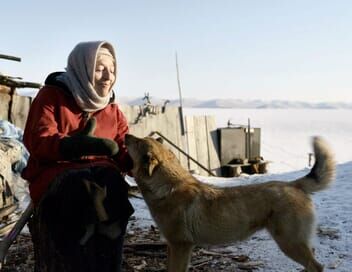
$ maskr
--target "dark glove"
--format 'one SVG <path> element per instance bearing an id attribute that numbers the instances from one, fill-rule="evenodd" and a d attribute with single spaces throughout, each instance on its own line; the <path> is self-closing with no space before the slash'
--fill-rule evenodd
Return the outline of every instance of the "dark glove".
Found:
<path id="1" fill-rule="evenodd" d="M 94 137 L 93 134 L 96 127 L 96 118 L 92 118 L 88 120 L 86 125 L 83 130 L 69 137 L 66 137 L 61 140 L 59 148 L 61 153 L 65 159 L 76 159 L 82 156 L 93 155 L 101 155 L 112 156 L 118 153 L 119 148 L 116 142 L 110 139 Z"/>

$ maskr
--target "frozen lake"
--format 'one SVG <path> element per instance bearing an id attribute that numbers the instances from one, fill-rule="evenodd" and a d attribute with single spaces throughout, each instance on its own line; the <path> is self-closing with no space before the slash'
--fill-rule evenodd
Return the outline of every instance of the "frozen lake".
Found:
<path id="1" fill-rule="evenodd" d="M 308 166 L 308 155 L 311 151 L 311 146 L 310 141 L 312 136 L 318 135 L 324 137 L 329 143 L 335 152 L 337 163 L 352 161 L 352 127 L 351 110 L 329 109 L 229 109 L 207 108 L 184 108 L 184 115 L 211 115 L 215 116 L 218 127 L 226 127 L 229 119 L 232 124 L 239 125 L 247 125 L 249 117 L 252 127 L 257 127 L 261 128 L 261 154 L 265 160 L 273 161 L 268 168 L 271 173 L 287 172 L 304 168 Z"/>

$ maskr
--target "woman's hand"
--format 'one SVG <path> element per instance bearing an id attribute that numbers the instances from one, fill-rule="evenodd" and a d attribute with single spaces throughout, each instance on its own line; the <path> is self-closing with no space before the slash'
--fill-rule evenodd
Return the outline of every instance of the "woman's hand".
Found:
<path id="1" fill-rule="evenodd" d="M 93 134 L 96 127 L 96 118 L 92 118 L 88 120 L 86 125 L 83 130 L 69 137 L 66 137 L 61 140 L 59 149 L 61 153 L 65 159 L 77 159 L 83 156 L 94 155 L 99 155 L 112 156 L 118 154 L 119 148 L 116 142 L 110 139 L 94 137 Z"/>

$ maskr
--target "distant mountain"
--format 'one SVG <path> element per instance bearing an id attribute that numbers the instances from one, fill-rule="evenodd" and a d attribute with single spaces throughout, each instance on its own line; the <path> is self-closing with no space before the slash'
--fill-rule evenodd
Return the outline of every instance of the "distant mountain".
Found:
<path id="1" fill-rule="evenodd" d="M 218 99 L 202 100 L 195 98 L 183 98 L 183 107 L 192 108 L 217 108 L 260 109 L 284 109 L 288 108 L 295 109 L 352 109 L 352 102 L 323 102 L 315 103 L 299 101 L 273 100 L 269 101 L 259 100 L 225 99 Z M 117 100 L 119 103 L 131 105 L 142 105 L 145 101 L 140 97 L 123 97 L 117 96 Z M 167 100 L 167 104 L 173 106 L 179 106 L 179 99 L 165 99 L 154 97 L 150 97 L 152 104 L 157 105 L 163 105 Z M 21 95 L 34 97 L 38 91 L 33 89 L 25 90 L 20 89 L 16 92 Z"/>
<path id="2" fill-rule="evenodd" d="M 315 103 L 299 101 L 271 100 L 272 101 L 254 100 L 228 99 L 218 99 L 202 100 L 194 98 L 185 98 L 182 103 L 183 107 L 190 108 L 236 108 L 241 109 L 245 108 L 262 109 L 284 109 L 288 108 L 295 109 L 352 109 L 352 103 L 340 102 L 325 102 Z M 142 98 L 128 97 L 118 97 L 118 102 L 121 103 L 131 105 L 141 105 L 145 102 Z M 151 97 L 150 99 L 152 104 L 157 105 L 163 105 L 167 101 L 168 105 L 177 106 L 180 104 L 178 99 L 173 100 Z"/>

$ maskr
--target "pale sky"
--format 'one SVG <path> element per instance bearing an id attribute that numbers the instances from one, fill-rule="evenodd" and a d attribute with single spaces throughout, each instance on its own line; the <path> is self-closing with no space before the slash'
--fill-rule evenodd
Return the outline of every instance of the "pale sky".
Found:
<path id="1" fill-rule="evenodd" d="M 23 58 L 20 63 L 0 59 L 0 73 L 20 76 L 28 81 L 43 82 L 49 72 L 64 70 L 68 54 L 78 42 L 93 40 L 107 40 L 114 45 L 118 56 L 119 78 L 115 89 L 120 96 L 142 97 L 146 91 L 152 96 L 162 98 L 178 98 L 175 62 L 175 52 L 178 52 L 183 97 L 204 99 L 227 98 L 274 100 L 295 100 L 311 102 L 330 101 L 352 102 L 352 1 L 344 0 L 179 0 L 172 1 L 162 0 L 109 0 L 101 1 L 75 0 L 46 1 L 42 0 L 22 1 L 2 1 L 0 8 L 0 54 L 14 55 Z"/>

